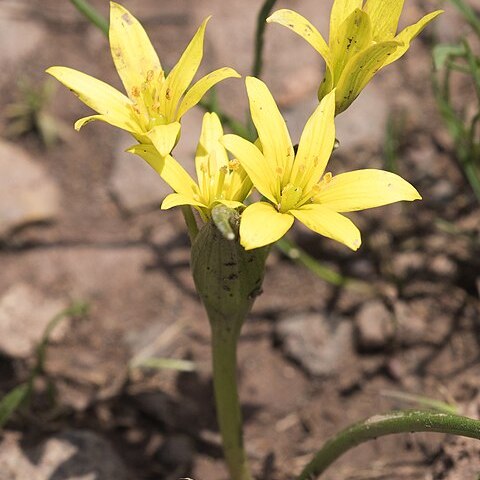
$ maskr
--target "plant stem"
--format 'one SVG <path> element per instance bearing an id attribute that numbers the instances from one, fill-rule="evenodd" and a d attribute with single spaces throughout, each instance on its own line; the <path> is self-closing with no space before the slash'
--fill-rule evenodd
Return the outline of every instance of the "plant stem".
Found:
<path id="1" fill-rule="evenodd" d="M 218 421 L 223 443 L 224 455 L 229 471 L 231 480 L 252 480 L 248 467 L 243 445 L 242 418 L 237 389 L 236 356 L 237 343 L 239 334 L 238 321 L 229 322 L 224 320 L 216 321 L 211 319 L 212 337 L 213 378 Z"/>
<path id="2" fill-rule="evenodd" d="M 263 60 L 264 35 L 266 24 L 266 19 L 270 14 L 277 0 L 265 0 L 265 1 L 258 15 L 257 20 L 257 26 L 255 40 L 254 61 L 252 69 L 252 75 L 260 79 L 262 72 Z"/>
<path id="3" fill-rule="evenodd" d="M 107 19 L 85 0 L 69 0 L 77 9 L 80 12 L 94 25 L 100 29 L 108 37 L 109 27 L 109 23 Z"/>
<path id="4" fill-rule="evenodd" d="M 194 215 L 190 206 L 186 205 L 181 207 L 182 212 L 188 231 L 190 240 L 192 245 L 198 233 L 198 226 Z"/>
<path id="5" fill-rule="evenodd" d="M 397 433 L 420 432 L 432 432 L 453 434 L 471 438 L 480 439 L 480 421 L 461 416 L 451 414 L 425 411 L 410 411 L 393 412 L 383 415 L 377 415 L 353 425 L 342 431 L 334 437 L 326 442 L 310 463 L 303 470 L 297 480 L 311 480 L 320 475 L 339 457 L 352 448 L 364 442 L 383 436 Z"/>
<path id="6" fill-rule="evenodd" d="M 366 282 L 352 278 L 344 276 L 318 261 L 303 250 L 297 244 L 285 237 L 283 237 L 274 244 L 280 251 L 299 264 L 304 266 L 317 276 L 328 283 L 337 287 L 343 287 L 363 293 L 368 294 L 376 293 L 374 287 Z"/>

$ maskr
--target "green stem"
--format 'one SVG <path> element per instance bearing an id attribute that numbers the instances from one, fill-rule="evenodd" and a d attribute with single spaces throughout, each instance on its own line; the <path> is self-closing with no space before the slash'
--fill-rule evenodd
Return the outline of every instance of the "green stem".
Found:
<path id="1" fill-rule="evenodd" d="M 262 73 L 263 61 L 264 34 L 266 26 L 266 19 L 270 14 L 277 0 L 266 0 L 263 5 L 258 15 L 257 20 L 257 26 L 255 40 L 254 61 L 252 69 L 252 76 L 260 78 Z"/>
<path id="2" fill-rule="evenodd" d="M 192 210 L 190 206 L 186 205 L 181 207 L 182 212 L 188 231 L 190 240 L 192 245 L 198 233 L 198 226 Z"/>
<path id="3" fill-rule="evenodd" d="M 399 411 L 383 415 L 377 415 L 349 427 L 327 441 L 311 462 L 303 470 L 297 480 L 311 480 L 320 475 L 339 457 L 352 448 L 362 443 L 382 436 L 399 433 L 418 432 L 428 432 L 447 433 L 476 439 L 480 439 L 480 421 L 461 416 L 451 414 L 425 411 Z"/>
<path id="4" fill-rule="evenodd" d="M 243 445 L 242 418 L 237 389 L 236 353 L 239 330 L 242 322 L 234 320 L 229 322 L 222 319 L 218 321 L 210 319 L 212 330 L 212 344 L 213 378 L 218 423 L 223 443 L 224 454 L 230 475 L 230 480 L 252 480 L 248 467 Z"/>
<path id="5" fill-rule="evenodd" d="M 107 19 L 101 14 L 91 5 L 85 0 L 69 0 L 77 9 L 80 12 L 94 25 L 97 27 L 108 37 L 109 27 L 109 23 Z"/>
<path id="6" fill-rule="evenodd" d="M 374 287 L 365 282 L 341 275 L 328 267 L 322 264 L 303 250 L 295 243 L 286 237 L 284 237 L 276 242 L 275 246 L 283 253 L 296 262 L 307 268 L 313 273 L 326 282 L 338 287 L 342 287 L 368 294 L 374 293 Z"/>

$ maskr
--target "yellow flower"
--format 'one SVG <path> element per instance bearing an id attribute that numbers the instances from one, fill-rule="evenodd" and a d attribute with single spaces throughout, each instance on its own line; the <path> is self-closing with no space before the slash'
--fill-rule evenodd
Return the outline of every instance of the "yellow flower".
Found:
<path id="1" fill-rule="evenodd" d="M 397 175 L 390 172 L 371 169 L 359 170 L 333 176 L 325 171 L 335 140 L 334 112 L 335 108 L 335 91 L 331 92 L 324 97 L 304 128 L 296 155 L 285 123 L 271 94 L 264 82 L 249 76 L 246 81 L 252 119 L 256 127 L 262 147 L 262 152 L 253 144 L 236 135 L 224 135 L 223 144 L 241 163 L 257 189 L 267 200 L 252 204 L 243 212 L 240 227 L 241 244 L 248 250 L 264 246 L 281 238 L 291 227 L 295 218 L 315 232 L 343 243 L 355 251 L 361 244 L 360 232 L 350 219 L 340 214 L 384 205 L 403 200 L 413 201 L 421 198 L 414 187 Z"/>
<path id="2" fill-rule="evenodd" d="M 209 17 L 202 24 L 177 63 L 166 78 L 159 59 L 144 29 L 135 17 L 117 3 L 110 2 L 110 19 L 109 40 L 114 63 L 128 96 L 126 96 L 106 83 L 71 68 L 55 66 L 46 71 L 71 90 L 87 105 L 99 113 L 79 120 L 75 124 L 75 129 L 79 130 L 84 125 L 93 120 L 104 121 L 129 132 L 141 143 L 150 143 L 147 133 L 155 131 L 164 137 L 161 154 L 165 155 L 169 153 L 177 142 L 180 130 L 180 119 L 190 109 L 197 104 L 209 89 L 223 79 L 241 76 L 234 70 L 227 67 L 216 70 L 196 82 L 192 87 L 188 89 L 202 61 L 204 33 Z"/>
<path id="3" fill-rule="evenodd" d="M 205 221 L 209 219 L 211 210 L 216 204 L 220 203 L 232 208 L 243 206 L 243 202 L 252 189 L 252 183 L 245 171 L 237 160 L 229 160 L 226 149 L 220 142 L 224 134 L 222 126 L 218 117 L 215 113 L 206 113 L 203 118 L 202 129 L 195 157 L 195 161 L 198 185 L 171 155 L 162 157 L 156 152 L 161 149 L 162 137 L 155 131 L 151 134 L 152 145 L 136 145 L 128 151 L 137 154 L 147 161 L 175 191 L 164 199 L 161 209 L 167 209 L 182 205 L 191 205 L 197 209 Z"/>
<path id="4" fill-rule="evenodd" d="M 277 11 L 268 18 L 266 22 L 275 22 L 287 27 L 302 37 L 322 56 L 326 63 L 326 74 L 318 92 L 319 100 L 336 88 L 336 114 L 343 112 L 355 99 L 372 78 L 377 71 L 403 56 L 410 47 L 410 42 L 436 17 L 443 12 L 439 9 L 427 15 L 417 22 L 396 34 L 404 0 L 366 0 L 365 5 L 363 0 L 335 0 L 331 12 L 329 41 L 328 45 L 317 29 L 306 19 L 294 11 L 283 9 Z"/>

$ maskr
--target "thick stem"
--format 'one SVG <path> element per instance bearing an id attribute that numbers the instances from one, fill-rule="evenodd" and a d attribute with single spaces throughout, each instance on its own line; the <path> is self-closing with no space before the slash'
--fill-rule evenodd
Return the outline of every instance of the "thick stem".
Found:
<path id="1" fill-rule="evenodd" d="M 212 344 L 213 378 L 218 422 L 223 443 L 224 454 L 230 475 L 230 480 L 251 480 L 252 478 L 249 471 L 243 444 L 242 418 L 237 389 L 236 372 L 236 351 L 239 332 L 237 326 L 239 322 L 230 322 L 222 321 L 211 321 L 212 333 Z"/>
<path id="2" fill-rule="evenodd" d="M 399 411 L 383 415 L 376 415 L 364 421 L 355 424 L 342 431 L 334 437 L 326 442 L 310 463 L 303 470 L 297 480 L 311 480 L 322 474 L 336 459 L 352 448 L 364 442 L 383 436 L 397 433 L 418 432 L 428 432 L 449 433 L 472 438 L 480 439 L 480 421 L 452 414 L 424 411 Z"/>

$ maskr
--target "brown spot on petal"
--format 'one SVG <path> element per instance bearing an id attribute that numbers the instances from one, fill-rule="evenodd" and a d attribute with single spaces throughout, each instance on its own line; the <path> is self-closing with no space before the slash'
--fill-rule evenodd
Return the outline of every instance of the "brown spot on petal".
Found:
<path id="1" fill-rule="evenodd" d="M 133 21 L 131 17 L 126 13 L 124 13 L 121 18 L 127 25 L 132 25 L 133 23 Z"/>

